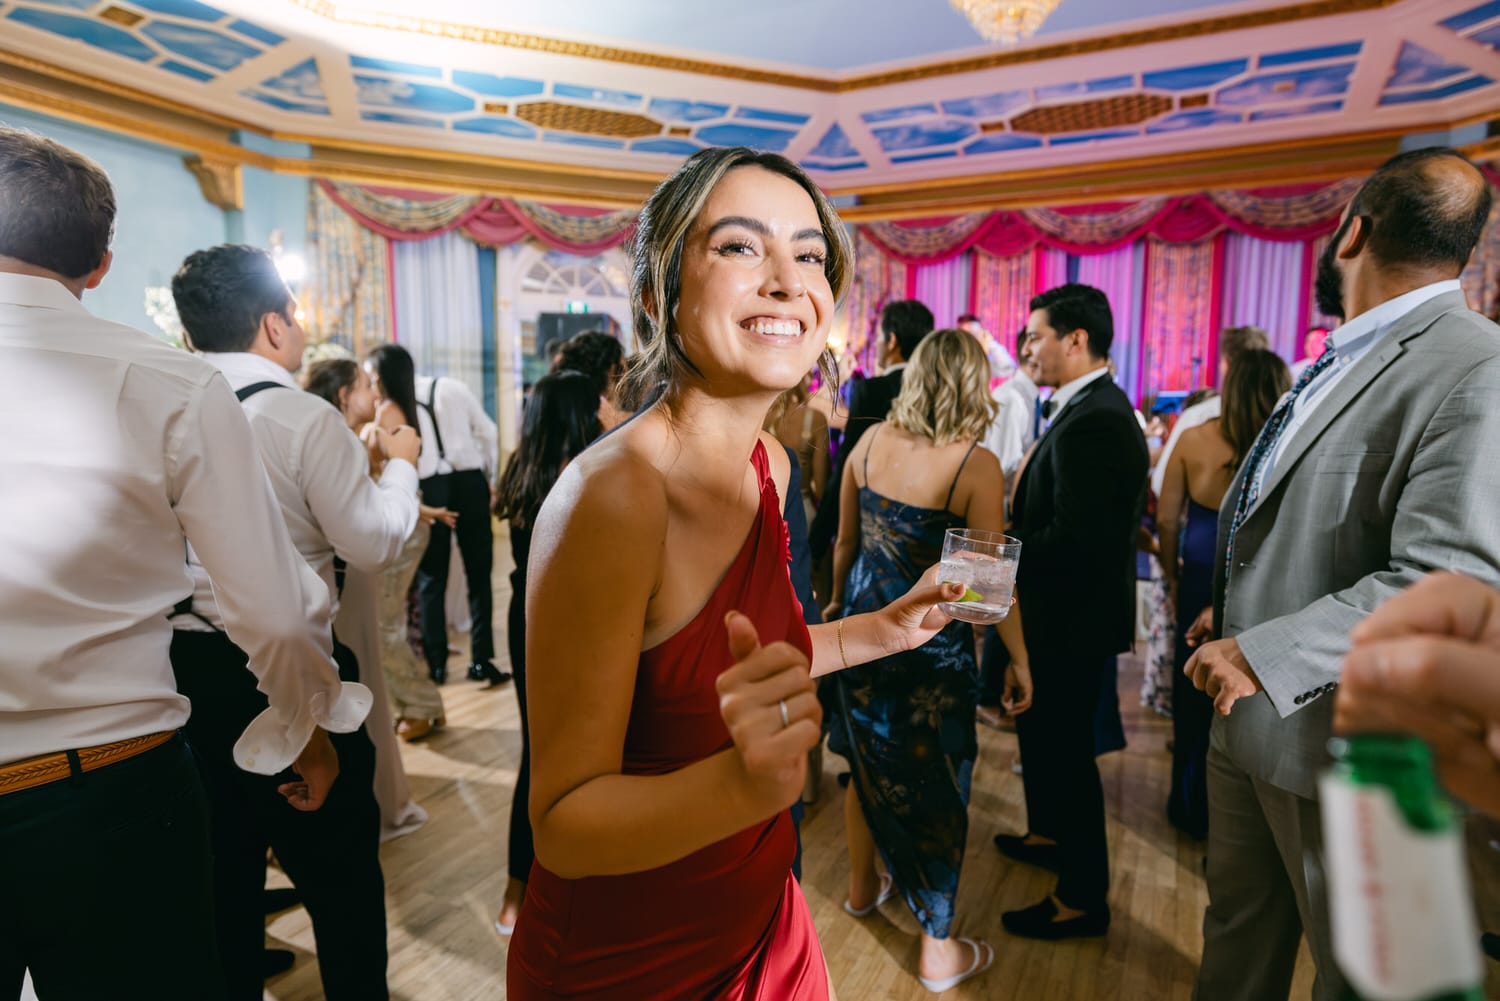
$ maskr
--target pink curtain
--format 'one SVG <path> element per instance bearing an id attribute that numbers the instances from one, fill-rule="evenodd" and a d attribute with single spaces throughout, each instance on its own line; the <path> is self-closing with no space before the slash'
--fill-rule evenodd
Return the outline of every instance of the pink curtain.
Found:
<path id="1" fill-rule="evenodd" d="M 1295 360 L 1305 329 L 1302 325 L 1304 282 L 1302 272 L 1305 251 L 1303 242 L 1271 241 L 1239 233 L 1228 233 L 1224 241 L 1225 259 L 1221 327 L 1253 325 L 1262 328 L 1269 335 L 1272 349 L 1289 362 Z"/>
<path id="2" fill-rule="evenodd" d="M 1068 279 L 1068 255 L 1064 250 L 1039 247 L 1036 252 L 1037 256 L 1036 278 L 1037 282 L 1035 292 L 1039 293 L 1066 283 Z"/>
<path id="3" fill-rule="evenodd" d="M 1326 184 L 1287 186 L 1246 191 L 1215 191 L 1186 196 L 1057 208 L 1038 208 L 894 222 L 873 222 L 860 227 L 883 252 L 911 264 L 944 261 L 975 247 L 996 256 L 1011 256 L 1039 245 L 1080 255 L 1120 249 L 1148 236 L 1165 243 L 1201 242 L 1226 229 L 1267 239 L 1306 240 L 1334 229 L 1342 209 L 1362 182 L 1356 178 Z"/>
<path id="4" fill-rule="evenodd" d="M 423 240 L 457 229 L 478 244 L 501 247 L 531 237 L 552 248 L 588 257 L 619 245 L 628 239 L 638 213 L 634 210 L 616 211 L 585 207 L 557 207 L 502 198 L 442 194 L 413 190 L 365 186 L 321 180 L 317 183 L 330 198 L 365 227 L 389 239 L 401 241 Z"/>
<path id="5" fill-rule="evenodd" d="M 1008 257 L 999 257 L 976 251 L 974 255 L 974 264 L 971 297 L 972 310 L 986 327 L 1009 349 L 1014 350 L 1014 334 L 1024 326 L 1029 314 L 1029 302 L 1036 292 L 1036 253 L 1028 252 Z"/>
<path id="6" fill-rule="evenodd" d="M 1153 239 L 1148 242 L 1146 275 L 1147 305 L 1144 317 L 1144 339 L 1136 400 L 1153 397 L 1163 391 L 1189 391 L 1212 382 L 1215 373 L 1212 356 L 1216 338 L 1217 301 L 1215 293 L 1216 241 L 1208 241 L 1192 244 L 1177 244 Z"/>
<path id="7" fill-rule="evenodd" d="M 965 253 L 941 262 L 916 266 L 914 298 L 926 305 L 934 314 L 935 330 L 954 326 L 958 316 L 969 310 L 971 273 L 973 265 L 971 253 Z"/>
<path id="8" fill-rule="evenodd" d="M 847 337 L 846 352 L 852 352 L 860 365 L 867 371 L 873 370 L 878 342 L 878 325 L 879 313 L 887 303 L 906 298 L 909 267 L 902 262 L 882 254 L 864 234 L 857 229 L 854 236 L 855 252 L 855 269 L 845 304 Z"/>
<path id="9" fill-rule="evenodd" d="M 1095 287 L 1104 292 L 1110 304 L 1114 322 L 1114 339 L 1110 354 L 1116 366 L 1116 382 L 1132 394 L 1138 385 L 1142 338 L 1141 333 L 1144 248 L 1137 244 L 1104 253 L 1082 257 L 1078 263 L 1077 281 Z"/>

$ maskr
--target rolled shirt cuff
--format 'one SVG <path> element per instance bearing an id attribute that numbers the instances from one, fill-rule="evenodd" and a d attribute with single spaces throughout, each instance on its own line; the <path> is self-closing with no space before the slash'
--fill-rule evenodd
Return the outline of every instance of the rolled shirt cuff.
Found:
<path id="1" fill-rule="evenodd" d="M 257 774 L 274 775 L 291 766 L 311 738 L 315 727 L 336 733 L 354 732 L 363 723 L 373 704 L 373 695 L 368 687 L 356 682 L 341 682 L 339 694 L 332 706 L 327 705 L 327 692 L 315 693 L 290 724 L 286 724 L 274 708 L 267 708 L 253 720 L 235 744 L 233 750 L 235 763 L 244 770 Z"/>

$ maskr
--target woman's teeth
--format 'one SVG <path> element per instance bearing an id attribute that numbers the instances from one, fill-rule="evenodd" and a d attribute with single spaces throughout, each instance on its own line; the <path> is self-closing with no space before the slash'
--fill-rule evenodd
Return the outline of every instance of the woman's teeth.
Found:
<path id="1" fill-rule="evenodd" d="M 771 336 L 792 337 L 800 335 L 803 330 L 800 321 L 790 320 L 752 319 L 744 325 L 747 329 L 758 334 Z"/>

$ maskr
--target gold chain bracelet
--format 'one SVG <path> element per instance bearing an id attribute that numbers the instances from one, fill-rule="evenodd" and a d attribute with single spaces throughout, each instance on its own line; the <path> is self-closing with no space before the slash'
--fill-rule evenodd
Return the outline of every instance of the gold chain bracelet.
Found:
<path id="1" fill-rule="evenodd" d="M 837 634 L 838 642 L 843 668 L 847 669 L 851 666 L 848 661 L 844 646 L 844 628 L 845 618 L 839 618 L 837 628 Z"/>

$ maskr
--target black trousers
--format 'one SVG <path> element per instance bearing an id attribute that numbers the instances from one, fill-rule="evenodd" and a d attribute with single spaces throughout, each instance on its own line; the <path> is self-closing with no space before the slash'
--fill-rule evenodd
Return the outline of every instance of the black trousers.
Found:
<path id="1" fill-rule="evenodd" d="M 380 820 L 373 789 L 374 749 L 363 727 L 350 734 L 329 734 L 339 757 L 340 773 L 322 808 L 313 812 L 295 811 L 277 791 L 278 785 L 292 780 L 290 768 L 276 776 L 254 775 L 235 766 L 231 748 L 250 721 L 268 706 L 246 666 L 247 658 L 224 634 L 176 631 L 170 653 L 179 691 L 194 703 L 185 732 L 200 767 L 211 806 L 216 933 L 231 1001 L 261 1001 L 265 927 L 262 900 L 268 847 L 300 893 L 313 926 L 321 977 L 327 1001 L 384 1001 L 388 996 L 386 981 L 387 950 L 383 876 L 378 855 Z M 335 641 L 335 653 L 343 680 L 357 680 L 358 666 L 351 651 Z"/>
<path id="2" fill-rule="evenodd" d="M 999 708 L 1004 695 L 1005 681 L 1005 673 L 1010 664 L 1009 652 L 1000 638 L 996 627 L 992 625 L 983 626 L 983 639 L 980 665 L 981 683 L 978 705 Z"/>
<path id="3" fill-rule="evenodd" d="M 481 470 L 466 470 L 425 478 L 421 483 L 424 504 L 447 508 L 459 514 L 455 530 L 438 521 L 432 525 L 429 545 L 420 563 L 415 580 L 421 613 L 423 650 L 430 671 L 447 665 L 447 625 L 444 607 L 451 553 L 451 538 L 455 532 L 467 582 L 471 620 L 472 659 L 476 662 L 494 660 L 492 593 L 493 536 L 488 482 Z"/>
<path id="4" fill-rule="evenodd" d="M 1090 911 L 1105 907 L 1109 882 L 1103 789 L 1095 758 L 1095 723 L 1103 681 L 1112 658 L 1074 659 L 1036 656 L 1033 660 L 1034 698 L 1032 708 L 1015 719 L 1023 767 L 1023 781 L 1030 832 L 1057 840 L 1061 868 L 1055 895 L 1067 906 Z"/>
<path id="5" fill-rule="evenodd" d="M 191 755 L 181 737 L 124 761 L 41 786 L 0 797 L 0 999 L 19 999 L 25 970 L 29 968 L 40 1001 L 77 1001 L 144 996 L 171 1001 L 216 1001 L 225 997 L 212 920 L 213 906 L 207 801 Z"/>
<path id="6" fill-rule="evenodd" d="M 530 751 L 529 726 L 526 695 L 524 579 L 518 591 L 514 591 L 509 605 L 507 627 L 507 640 L 521 722 L 522 754 L 513 796 L 509 828 L 509 847 L 508 864 L 510 877 L 524 882 L 528 880 L 535 856 L 533 831 L 529 816 L 529 787 Z"/>

